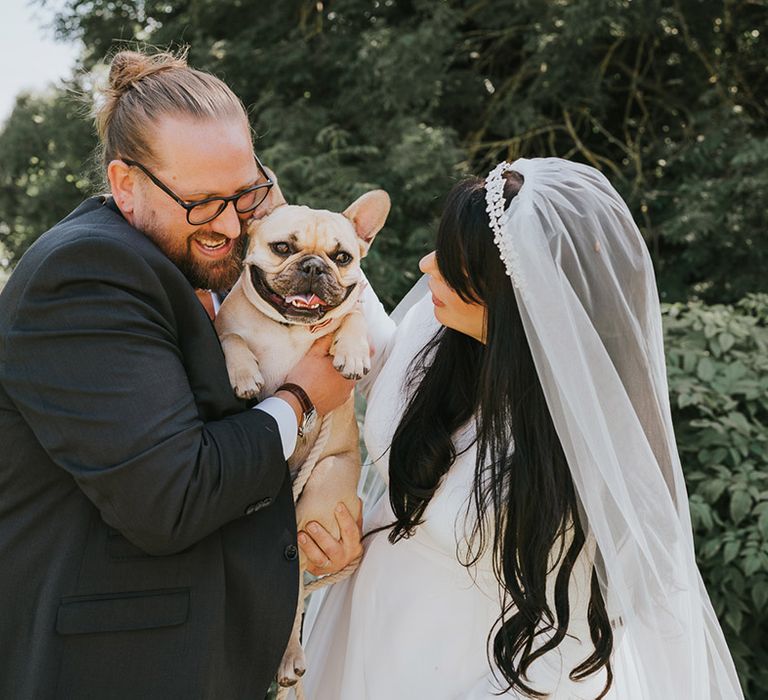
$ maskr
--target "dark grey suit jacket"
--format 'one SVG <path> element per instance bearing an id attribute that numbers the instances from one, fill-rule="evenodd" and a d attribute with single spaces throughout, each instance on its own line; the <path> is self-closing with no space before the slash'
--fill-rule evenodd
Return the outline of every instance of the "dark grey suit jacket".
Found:
<path id="1" fill-rule="evenodd" d="M 221 348 L 211 323 L 185 277 L 151 241 L 127 223 L 111 201 L 93 197 L 40 238 L 23 257 L 0 296 L 0 699 L 58 698 L 124 700 L 194 698 L 262 700 L 290 635 L 298 584 L 295 515 L 279 434 L 272 416 L 249 409 L 231 392 Z"/>

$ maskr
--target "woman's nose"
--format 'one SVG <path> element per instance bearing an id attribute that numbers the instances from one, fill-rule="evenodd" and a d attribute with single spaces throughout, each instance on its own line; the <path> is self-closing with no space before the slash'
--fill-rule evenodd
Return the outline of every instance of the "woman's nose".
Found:
<path id="1" fill-rule="evenodd" d="M 422 273 L 427 274 L 431 271 L 435 269 L 435 253 L 436 252 L 432 251 L 421 259 L 419 263 L 419 268 Z"/>

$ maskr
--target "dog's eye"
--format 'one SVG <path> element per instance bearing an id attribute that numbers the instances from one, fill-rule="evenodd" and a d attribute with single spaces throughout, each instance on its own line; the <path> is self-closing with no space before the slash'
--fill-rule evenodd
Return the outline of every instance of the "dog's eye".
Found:
<path id="1" fill-rule="evenodd" d="M 334 262 L 339 265 L 345 265 L 349 264 L 352 260 L 352 256 L 348 253 L 344 251 L 341 251 L 336 254 L 333 257 Z"/>
<path id="2" fill-rule="evenodd" d="M 286 242 L 281 241 L 270 244 L 271 250 L 276 254 L 282 256 L 286 256 L 291 253 L 291 249 L 290 245 Z"/>

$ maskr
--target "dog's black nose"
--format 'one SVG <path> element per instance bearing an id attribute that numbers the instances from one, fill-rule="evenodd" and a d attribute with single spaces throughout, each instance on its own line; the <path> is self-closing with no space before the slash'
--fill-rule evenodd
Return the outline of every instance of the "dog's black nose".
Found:
<path id="1" fill-rule="evenodd" d="M 316 256 L 309 256 L 300 262 L 300 271 L 311 277 L 318 277 L 324 273 L 326 268 L 325 264 L 322 259 Z"/>

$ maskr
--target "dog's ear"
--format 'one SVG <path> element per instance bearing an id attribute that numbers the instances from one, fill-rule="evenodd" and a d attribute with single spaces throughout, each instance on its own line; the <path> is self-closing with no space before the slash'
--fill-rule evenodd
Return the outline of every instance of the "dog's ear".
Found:
<path id="1" fill-rule="evenodd" d="M 254 223 L 270 214 L 277 208 L 286 204 L 286 200 L 279 186 L 277 178 L 273 171 L 269 168 L 265 167 L 264 169 L 269 177 L 274 183 L 262 204 L 257 209 L 249 227 L 249 231 L 255 228 Z"/>
<path id="2" fill-rule="evenodd" d="M 389 195 L 384 190 L 374 190 L 362 195 L 342 213 L 353 225 L 357 233 L 360 244 L 361 257 L 365 256 L 375 236 L 383 227 L 391 207 Z"/>

